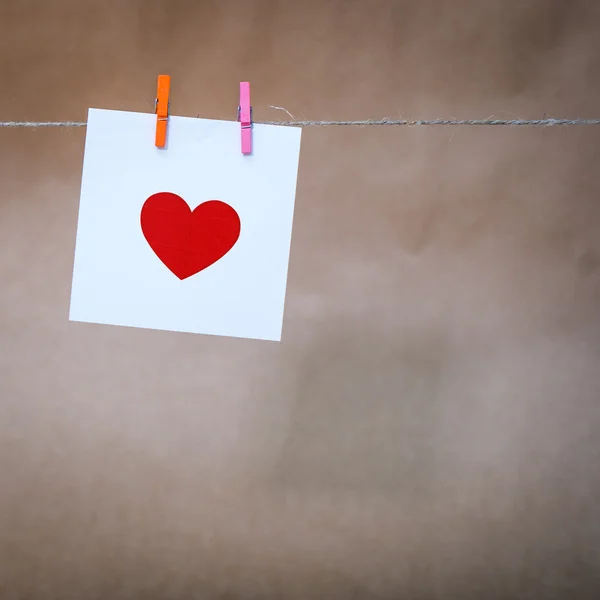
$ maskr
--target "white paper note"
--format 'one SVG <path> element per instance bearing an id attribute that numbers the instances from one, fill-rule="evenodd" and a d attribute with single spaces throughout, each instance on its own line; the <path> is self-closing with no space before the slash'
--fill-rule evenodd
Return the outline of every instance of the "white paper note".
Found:
<path id="1" fill-rule="evenodd" d="M 166 148 L 160 149 L 154 146 L 156 116 L 151 114 L 89 109 L 71 297 L 70 317 L 72 321 L 279 341 L 281 337 L 301 137 L 301 128 L 255 124 L 253 128 L 253 154 L 247 157 L 241 153 L 239 122 L 176 117 L 169 118 Z"/>

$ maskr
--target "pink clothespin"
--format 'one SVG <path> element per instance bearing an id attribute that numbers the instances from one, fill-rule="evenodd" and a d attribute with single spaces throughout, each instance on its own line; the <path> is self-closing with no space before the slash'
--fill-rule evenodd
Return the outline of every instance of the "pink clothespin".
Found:
<path id="1" fill-rule="evenodd" d="M 240 102 L 238 108 L 238 120 L 241 124 L 241 145 L 242 153 L 246 155 L 252 153 L 252 109 L 250 99 L 250 82 L 240 82 Z"/>

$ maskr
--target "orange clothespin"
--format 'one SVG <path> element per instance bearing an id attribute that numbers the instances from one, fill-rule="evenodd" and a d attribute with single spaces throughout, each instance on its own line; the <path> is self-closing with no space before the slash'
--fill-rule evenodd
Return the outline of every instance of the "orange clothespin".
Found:
<path id="1" fill-rule="evenodd" d="M 169 108 L 170 102 L 169 98 L 170 88 L 170 76 L 166 75 L 158 75 L 157 96 L 155 102 L 155 112 L 157 116 L 156 129 L 155 146 L 159 148 L 164 148 L 166 143 L 167 124 L 169 113 Z"/>

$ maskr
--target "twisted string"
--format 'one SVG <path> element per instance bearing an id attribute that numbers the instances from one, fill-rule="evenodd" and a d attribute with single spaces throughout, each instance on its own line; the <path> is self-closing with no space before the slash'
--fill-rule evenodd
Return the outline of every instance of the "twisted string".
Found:
<path id="1" fill-rule="evenodd" d="M 420 119 L 416 120 L 383 118 L 379 119 L 340 121 L 300 121 L 296 120 L 290 121 L 261 121 L 261 123 L 273 125 L 293 125 L 305 127 L 316 126 L 326 127 L 331 126 L 405 126 L 411 127 L 418 126 L 533 126 L 549 127 L 547 126 L 600 125 L 600 119 L 558 119 L 554 118 L 534 119 L 430 119 Z"/>
<path id="2" fill-rule="evenodd" d="M 532 127 L 572 126 L 583 125 L 600 125 L 600 119 L 594 119 L 576 118 L 572 119 L 556 118 L 530 119 L 421 119 L 415 120 L 383 118 L 381 119 L 351 120 L 318 120 L 254 121 L 258 124 L 263 124 L 285 126 L 314 127 L 348 126 L 353 127 L 378 126 L 405 126 L 409 127 L 422 126 L 498 126 L 519 127 L 523 126 Z M 86 122 L 69 121 L 0 121 L 0 127 L 13 128 L 66 127 L 66 128 L 86 126 Z"/>

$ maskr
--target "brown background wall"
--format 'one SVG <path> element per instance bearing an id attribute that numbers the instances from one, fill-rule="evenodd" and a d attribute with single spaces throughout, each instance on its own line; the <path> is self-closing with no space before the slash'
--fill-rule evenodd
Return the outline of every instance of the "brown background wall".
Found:
<path id="1" fill-rule="evenodd" d="M 228 598 L 578 598 L 597 598 L 600 587 L 600 394 L 598 301 L 600 293 L 599 129 L 584 127 L 560 129 L 463 128 L 309 129 L 304 131 L 283 343 L 276 344 L 71 323 L 67 319 L 85 130 L 0 130 L 0 597 L 5 598 Z M 85 120 L 88 106 L 151 112 L 157 73 L 172 74 L 172 114 L 234 119 L 239 80 L 251 80 L 256 119 L 288 118 L 268 105 L 284 106 L 299 119 L 481 117 L 600 116 L 600 12 L 598 2 L 551 0 L 339 0 L 85 1 L 0 0 L 0 119 Z"/>

